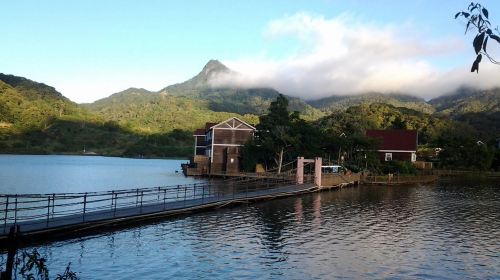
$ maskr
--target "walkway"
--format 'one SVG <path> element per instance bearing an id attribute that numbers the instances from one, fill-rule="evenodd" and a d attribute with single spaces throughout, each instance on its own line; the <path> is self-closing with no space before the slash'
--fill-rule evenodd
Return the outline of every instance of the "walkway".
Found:
<path id="1" fill-rule="evenodd" d="M 185 185 L 129 190 L 120 190 L 108 192 L 55 194 L 0 195 L 0 214 L 3 219 L 3 223 L 0 227 L 0 247 L 4 247 L 10 226 L 19 225 L 24 236 L 33 238 L 57 234 L 67 234 L 73 231 L 80 231 L 90 227 L 95 229 L 105 225 L 116 224 L 181 213 L 212 207 L 218 207 L 237 202 L 264 199 L 313 191 L 317 189 L 311 184 L 296 185 L 286 181 L 249 181 L 229 184 L 222 182 Z"/>

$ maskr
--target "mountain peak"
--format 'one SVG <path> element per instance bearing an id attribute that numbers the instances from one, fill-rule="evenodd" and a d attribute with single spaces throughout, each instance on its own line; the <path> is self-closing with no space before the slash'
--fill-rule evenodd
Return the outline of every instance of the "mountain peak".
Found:
<path id="1" fill-rule="evenodd" d="M 210 81 L 214 78 L 220 75 L 227 74 L 231 73 L 233 71 L 217 60 L 212 59 L 208 61 L 201 71 L 197 75 L 190 79 L 182 83 L 172 85 L 165 88 L 160 91 L 169 94 L 180 95 L 184 94 L 188 91 L 195 89 L 206 88 L 210 88 Z"/>
<path id="2" fill-rule="evenodd" d="M 208 62 L 204 67 L 198 76 L 202 75 L 206 77 L 209 77 L 214 75 L 215 74 L 223 73 L 227 73 L 231 71 L 230 69 L 223 64 L 218 60 L 213 59 L 208 61 Z"/>

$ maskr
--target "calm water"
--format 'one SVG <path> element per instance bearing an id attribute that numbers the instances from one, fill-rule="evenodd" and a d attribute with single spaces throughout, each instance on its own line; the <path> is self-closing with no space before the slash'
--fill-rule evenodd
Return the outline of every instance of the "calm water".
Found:
<path id="1" fill-rule="evenodd" d="M 497 181 L 454 180 L 426 186 L 375 187 L 360 187 L 287 198 L 167 219 L 161 222 L 100 235 L 63 241 L 37 247 L 48 262 L 52 277 L 62 272 L 69 261 L 83 279 L 500 279 L 500 187 Z"/>
<path id="2" fill-rule="evenodd" d="M 136 159 L 93 156 L 76 156 L 0 155 L 0 193 L 41 193 L 64 192 L 84 192 L 143 187 L 151 187 L 191 183 L 195 182 L 193 178 L 185 178 L 180 171 L 180 164 L 188 161 L 184 160 Z"/>

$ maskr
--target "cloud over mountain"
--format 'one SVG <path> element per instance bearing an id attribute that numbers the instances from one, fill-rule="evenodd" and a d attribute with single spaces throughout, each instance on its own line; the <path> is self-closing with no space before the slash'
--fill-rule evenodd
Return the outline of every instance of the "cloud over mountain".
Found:
<path id="1" fill-rule="evenodd" d="M 299 46 L 292 54 L 280 59 L 272 59 L 266 54 L 241 58 L 233 61 L 227 61 L 227 65 L 238 72 L 215 76 L 210 82 L 216 86 L 226 85 L 233 86 L 268 86 L 291 95 L 311 99 L 337 94 L 343 95 L 369 91 L 390 92 L 407 92 L 426 98 L 433 97 L 453 90 L 464 85 L 482 87 L 500 86 L 500 67 L 482 63 L 479 75 L 469 73 L 470 66 L 467 61 L 464 65 L 447 66 L 439 61 L 452 60 L 457 54 L 470 50 L 472 63 L 472 51 L 465 42 L 466 38 L 457 37 L 452 38 L 428 39 L 420 35 L 416 27 L 410 24 L 394 25 L 384 25 L 362 22 L 348 15 L 343 15 L 330 19 L 306 13 L 299 13 L 269 22 L 265 31 L 265 36 L 271 44 L 277 40 L 287 40 Z"/>

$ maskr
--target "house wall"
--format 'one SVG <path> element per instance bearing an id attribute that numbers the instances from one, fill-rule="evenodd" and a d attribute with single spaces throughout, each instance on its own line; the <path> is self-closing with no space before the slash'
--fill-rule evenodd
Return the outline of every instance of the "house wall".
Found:
<path id="1" fill-rule="evenodd" d="M 234 144 L 243 145 L 251 138 L 253 134 L 253 130 L 219 129 L 215 128 L 214 137 L 214 144 Z"/>
<path id="2" fill-rule="evenodd" d="M 220 129 L 214 128 L 213 137 L 213 144 L 212 148 L 213 150 L 211 164 L 211 173 L 236 173 L 240 171 L 240 147 L 246 143 L 253 135 L 253 130 L 227 129 Z"/>
<path id="3" fill-rule="evenodd" d="M 211 162 L 211 167 L 210 172 L 213 173 L 221 173 L 225 172 L 225 152 L 224 154 L 225 147 L 223 146 L 213 146 L 213 152 Z"/>
<path id="4" fill-rule="evenodd" d="M 406 161 L 411 162 L 411 157 L 412 153 L 410 152 L 391 152 L 392 154 L 392 160 L 395 161 Z M 378 152 L 380 161 L 383 162 L 385 161 L 385 154 L 388 152 Z"/>

